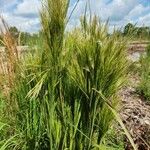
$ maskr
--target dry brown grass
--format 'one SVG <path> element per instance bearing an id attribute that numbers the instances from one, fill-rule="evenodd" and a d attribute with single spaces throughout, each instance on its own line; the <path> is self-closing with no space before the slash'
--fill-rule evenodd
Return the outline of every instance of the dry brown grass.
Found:
<path id="1" fill-rule="evenodd" d="M 2 74 L 8 77 L 9 85 L 10 86 L 14 85 L 13 84 L 13 80 L 14 78 L 16 65 L 19 59 L 18 55 L 17 44 L 16 40 L 15 39 L 12 35 L 9 30 L 9 26 L 8 25 L 3 18 L 4 17 L 0 17 L 0 19 L 2 26 L 0 28 L 0 34 L 2 38 L 2 40 L 0 41 L 4 46 L 5 47 L 4 52 L 1 52 L 0 58 L 1 56 L 0 66 L 1 68 L 0 69 Z"/>

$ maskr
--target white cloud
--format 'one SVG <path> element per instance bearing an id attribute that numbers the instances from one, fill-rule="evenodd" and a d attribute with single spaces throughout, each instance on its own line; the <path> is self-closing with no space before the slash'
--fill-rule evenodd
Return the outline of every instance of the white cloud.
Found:
<path id="1" fill-rule="evenodd" d="M 150 17 L 150 6 L 145 6 L 137 0 L 111 0 L 113 1 L 107 0 L 90 0 L 90 5 L 91 10 L 92 14 L 96 14 L 96 15 L 100 16 L 101 20 L 106 21 L 109 17 L 110 21 L 111 30 L 113 26 L 114 26 L 118 27 L 123 26 L 129 22 L 133 23 L 137 23 L 140 25 L 144 25 L 142 24 L 149 25 L 150 27 L 149 15 Z M 37 26 L 39 23 L 38 13 L 41 6 L 40 5 L 40 0 L 23 0 L 22 2 L 18 0 L 0 0 L 0 3 L 8 7 L 8 5 L 13 5 L 17 3 L 17 5 L 15 9 L 11 12 L 8 10 L 4 12 L 8 22 L 12 25 L 14 25 L 20 28 L 25 31 L 30 31 L 34 32 L 38 29 Z M 68 27 L 70 29 L 80 24 L 79 20 L 81 15 L 84 15 L 86 3 L 88 0 L 80 0 L 77 7 L 74 12 L 69 22 Z M 72 10 L 74 6 L 75 5 L 71 5 L 69 8 L 69 15 Z M 19 3 L 16 2 L 18 1 Z M 1 6 L 0 9 L 1 11 Z M 89 15 L 89 10 L 88 13 Z"/>
<path id="2" fill-rule="evenodd" d="M 138 24 L 141 26 L 145 25 L 143 26 L 145 26 L 149 25 L 150 27 L 150 13 L 146 15 L 139 18 Z"/>
<path id="3" fill-rule="evenodd" d="M 9 8 L 14 6 L 14 4 L 17 4 L 15 8 L 12 9 L 12 12 L 11 12 L 8 10 L 3 9 L 2 13 L 1 13 L 2 15 L 10 26 L 16 26 L 19 30 L 23 31 L 34 32 L 38 31 L 38 27 L 40 23 L 39 17 L 38 16 L 38 12 L 40 8 L 40 4 L 39 0 L 23 0 L 22 2 L 18 3 L 18 0 L 13 0 L 15 1 L 9 0 L 4 0 L 6 1 L 2 4 Z M 0 1 L 1 3 L 1 0 Z"/>
<path id="4" fill-rule="evenodd" d="M 39 0 L 24 0 L 22 3 L 18 4 L 16 9 L 15 12 L 16 15 L 21 15 L 27 17 L 37 16 L 38 13 L 40 8 L 40 4 Z"/>
<path id="5" fill-rule="evenodd" d="M 146 8 L 141 4 L 139 4 L 135 6 L 134 9 L 132 9 L 128 16 L 128 18 L 138 17 L 139 16 L 143 14 L 143 12 L 148 8 Z"/>
<path id="6" fill-rule="evenodd" d="M 6 9 L 11 9 L 8 7 L 13 6 L 18 4 L 18 0 L 0 0 L 0 14 L 4 13 L 4 12 L 8 10 Z"/>
<path id="7" fill-rule="evenodd" d="M 111 20 L 119 21 L 121 20 L 126 16 L 127 16 L 130 11 L 138 4 L 137 1 L 138 0 L 115 0 L 107 6 L 106 7 L 106 11 L 109 11 L 110 12 L 110 16 L 109 16 Z"/>
<path id="8" fill-rule="evenodd" d="M 90 4 L 92 13 L 97 15 L 102 19 L 100 20 L 106 21 L 109 17 L 111 28 L 114 26 L 117 27 L 121 27 L 130 22 L 136 23 L 140 19 L 139 23 L 140 22 L 144 21 L 145 23 L 145 25 L 150 25 L 149 20 L 148 22 L 145 18 L 144 20 L 143 17 L 150 12 L 150 6 L 144 6 L 137 0 L 114 0 L 108 3 L 108 0 L 91 0 Z M 79 17 L 84 14 L 85 7 L 86 1 L 84 0 L 80 0 L 80 1 L 74 13 L 70 22 L 71 26 L 72 26 L 80 23 L 77 23 L 75 24 L 75 22 L 79 22 Z M 72 6 L 68 9 L 71 10 L 72 10 L 73 6 Z"/>
<path id="9" fill-rule="evenodd" d="M 12 5 L 17 3 L 19 1 L 17 0 L 0 0 L 0 4 L 2 4 L 0 6 L 3 7 L 8 5 L 9 2 L 9 5 Z"/>
<path id="10" fill-rule="evenodd" d="M 125 17 L 126 22 L 130 22 L 139 25 L 137 26 L 147 25 L 145 26 L 150 26 L 150 17 L 149 19 L 150 13 L 150 6 L 145 7 L 141 4 L 138 4 L 138 5 L 133 8 L 135 9 L 131 9 L 133 10 L 128 14 L 129 15 Z"/>
<path id="11" fill-rule="evenodd" d="M 91 5 L 90 8 L 92 12 L 93 13 L 98 15 L 103 19 L 111 18 L 109 19 L 114 20 L 118 20 L 116 21 L 123 19 L 137 4 L 138 6 L 138 4 L 137 0 L 114 0 L 108 4 L 106 2 L 108 1 L 102 0 L 91 0 L 90 5 Z M 83 14 L 85 9 L 86 1 L 84 0 L 80 0 L 80 1 L 74 13 L 74 17 L 79 18 L 79 16 Z M 71 6 L 69 10 L 71 10 L 73 6 Z"/>
<path id="12" fill-rule="evenodd" d="M 10 26 L 16 26 L 18 29 L 22 31 L 35 32 L 38 30 L 37 27 L 38 24 L 40 23 L 39 18 L 25 18 L 20 16 L 16 16 L 12 14 L 8 13 L 3 13 L 3 16 L 9 25 Z"/>

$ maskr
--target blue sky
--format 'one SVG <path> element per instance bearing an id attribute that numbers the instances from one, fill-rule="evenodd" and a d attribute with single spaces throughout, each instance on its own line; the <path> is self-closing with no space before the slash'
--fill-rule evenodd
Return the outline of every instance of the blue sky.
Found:
<path id="1" fill-rule="evenodd" d="M 112 30 L 114 26 L 119 28 L 124 26 L 126 23 L 130 22 L 138 25 L 139 26 L 144 26 L 142 25 L 150 26 L 150 0 L 89 0 L 87 1 L 90 1 L 91 9 L 92 13 L 98 15 L 102 19 L 100 20 L 105 21 L 109 18 L 110 22 L 110 30 Z M 0 12 L 2 15 L 7 21 L 11 26 L 16 26 L 21 30 L 30 32 L 34 32 L 38 31 L 40 27 L 40 23 L 38 14 L 40 7 L 40 0 L 0 0 Z M 79 19 L 81 15 L 83 15 L 85 7 L 87 0 L 85 0 L 80 0 L 79 4 L 74 12 L 68 25 L 68 29 L 72 29 L 74 27 L 79 25 Z M 69 11 L 70 13 L 75 4 L 76 0 L 71 0 L 70 7 L 69 6 Z"/>

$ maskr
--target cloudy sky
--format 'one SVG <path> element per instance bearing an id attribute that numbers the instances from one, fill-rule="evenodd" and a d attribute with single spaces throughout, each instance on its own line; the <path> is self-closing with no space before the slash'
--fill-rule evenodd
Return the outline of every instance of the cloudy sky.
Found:
<path id="1" fill-rule="evenodd" d="M 135 23 L 139 26 L 144 26 L 142 25 L 150 26 L 150 0 L 90 0 L 91 8 L 92 13 L 95 14 L 99 15 L 103 21 L 107 20 L 109 17 L 111 28 L 115 26 L 116 27 L 123 27 L 126 23 L 130 22 L 135 24 Z M 0 0 L 0 13 L 7 21 L 11 26 L 16 26 L 21 30 L 31 32 L 35 32 L 39 30 L 40 26 L 39 18 L 38 14 L 40 7 L 40 0 Z M 68 29 L 71 29 L 79 24 L 79 20 L 80 16 L 84 13 L 85 7 L 85 5 L 87 0 L 80 0 L 76 9 L 74 12 L 68 25 Z M 70 6 L 69 9 L 69 13 L 72 10 L 77 0 L 71 0 Z"/>

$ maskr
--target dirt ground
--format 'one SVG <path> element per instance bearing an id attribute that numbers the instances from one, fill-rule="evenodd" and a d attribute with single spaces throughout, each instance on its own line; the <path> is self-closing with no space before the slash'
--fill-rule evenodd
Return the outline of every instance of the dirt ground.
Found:
<path id="1" fill-rule="evenodd" d="M 133 138 L 135 143 L 137 146 L 139 150 L 150 150 L 150 102 L 145 101 L 143 97 L 138 94 L 136 89 L 140 80 L 138 75 L 133 74 L 129 76 L 129 81 L 127 86 L 122 89 L 120 93 L 122 102 L 122 107 L 120 113 L 124 123 L 129 131 Z M 127 139 L 126 141 L 126 150 L 132 150 L 132 147 L 128 141 Z"/>

